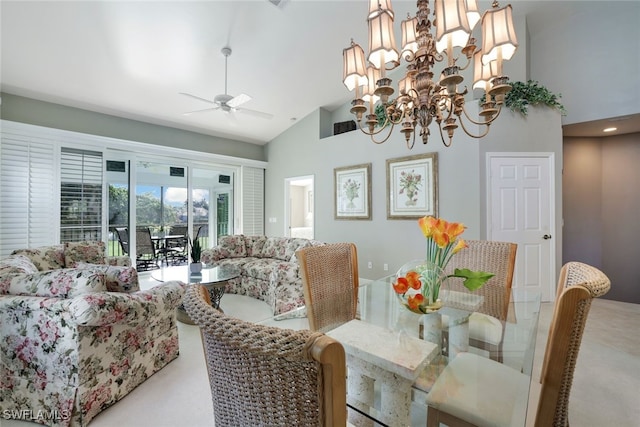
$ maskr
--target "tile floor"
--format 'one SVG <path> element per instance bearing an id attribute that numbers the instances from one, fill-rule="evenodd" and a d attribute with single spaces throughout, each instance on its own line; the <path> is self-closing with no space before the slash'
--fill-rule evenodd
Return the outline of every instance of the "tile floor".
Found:
<path id="1" fill-rule="evenodd" d="M 640 406 L 638 400 L 640 385 L 640 305 L 598 299 L 593 302 L 577 363 L 570 403 L 570 418 L 572 426 L 603 426 L 632 427 L 640 425 Z M 179 323 L 180 345 L 180 357 L 151 377 L 122 400 L 100 414 L 90 423 L 90 427 L 208 427 L 214 425 L 210 393 L 198 327 Z M 534 365 L 534 380 L 531 387 L 529 411 L 527 426 L 532 426 L 540 388 L 538 381 L 552 310 L 552 304 L 543 304 L 541 309 Z M 241 318 L 254 321 L 267 317 L 269 310 L 266 304 L 247 297 L 235 295 L 224 295 L 221 305 L 225 312 Z M 36 427 L 33 423 L 0 419 L 0 427 Z M 303 327 L 304 320 L 290 319 L 288 327 Z M 146 274 L 142 274 L 143 286 L 154 286 Z M 425 425 L 422 416 L 417 415 L 416 425 Z"/>

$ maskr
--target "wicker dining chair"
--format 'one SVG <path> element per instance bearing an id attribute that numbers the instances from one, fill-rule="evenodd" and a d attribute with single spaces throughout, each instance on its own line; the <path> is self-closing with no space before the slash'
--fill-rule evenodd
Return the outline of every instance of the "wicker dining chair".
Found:
<path id="1" fill-rule="evenodd" d="M 356 246 L 352 243 L 336 243 L 324 245 L 309 247 L 298 250 L 296 254 L 300 267 L 306 308 L 311 331 L 321 331 L 326 332 L 356 317 L 359 284 L 357 254 Z"/>
<path id="2" fill-rule="evenodd" d="M 211 390 L 215 425 L 224 426 L 343 426 L 347 424 L 345 351 L 341 343 L 324 334 L 307 330 L 296 331 L 251 323 L 228 316 L 211 306 L 207 290 L 201 284 L 187 287 L 183 303 L 188 315 L 200 328 Z"/>
<path id="3" fill-rule="evenodd" d="M 472 353 L 461 353 L 447 365 L 435 382 L 427 397 L 428 411 L 427 427 L 437 427 L 442 423 L 449 426 L 508 426 L 511 420 L 524 423 L 526 416 L 527 400 L 530 384 L 528 376 L 508 366 Z M 568 406 L 574 371 L 586 321 L 593 298 L 604 295 L 610 288 L 610 281 L 604 273 L 594 267 L 578 262 L 569 262 L 563 266 L 560 273 L 555 304 L 540 379 L 542 384 L 535 422 L 536 427 L 568 427 Z"/>
<path id="4" fill-rule="evenodd" d="M 446 286 L 451 290 L 482 296 L 484 300 L 480 308 L 469 317 L 469 345 L 489 352 L 490 358 L 502 362 L 502 346 L 504 330 L 508 315 L 510 297 L 515 265 L 517 245 L 515 243 L 479 240 L 466 240 L 468 247 L 458 252 L 451 260 L 444 271 L 448 274 L 452 274 L 455 268 L 467 268 L 473 271 L 483 271 L 495 274 L 479 290 L 470 291 L 462 285 L 464 279 L 456 278 L 451 278 L 447 280 Z"/>

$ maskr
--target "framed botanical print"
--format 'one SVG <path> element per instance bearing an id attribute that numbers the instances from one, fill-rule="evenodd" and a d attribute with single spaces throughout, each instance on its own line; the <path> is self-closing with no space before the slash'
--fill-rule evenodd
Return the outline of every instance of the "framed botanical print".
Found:
<path id="1" fill-rule="evenodd" d="M 438 184 L 437 179 L 438 175 L 437 152 L 391 159 L 386 160 L 387 210 L 387 219 L 414 219 L 426 216 L 438 216 Z"/>
<path id="2" fill-rule="evenodd" d="M 371 220 L 371 163 L 365 164 L 336 168 L 334 170 L 334 181 L 335 219 L 360 219 Z"/>

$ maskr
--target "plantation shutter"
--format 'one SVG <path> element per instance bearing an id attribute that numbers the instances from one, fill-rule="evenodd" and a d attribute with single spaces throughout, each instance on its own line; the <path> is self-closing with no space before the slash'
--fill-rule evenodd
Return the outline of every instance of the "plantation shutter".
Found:
<path id="1" fill-rule="evenodd" d="M 13 132 L 3 131 L 0 146 L 0 256 L 8 256 L 14 249 L 30 248 L 52 244 L 56 241 L 56 216 L 52 215 L 57 205 L 55 186 L 55 145 L 50 142 L 45 142 Z"/>
<path id="2" fill-rule="evenodd" d="M 60 164 L 60 242 L 70 242 L 90 240 L 102 240 L 102 193 L 103 171 L 102 153 L 68 148 L 62 148 Z"/>
<path id="3" fill-rule="evenodd" d="M 264 169 L 248 167 L 242 167 L 242 233 L 246 235 L 264 235 Z"/>

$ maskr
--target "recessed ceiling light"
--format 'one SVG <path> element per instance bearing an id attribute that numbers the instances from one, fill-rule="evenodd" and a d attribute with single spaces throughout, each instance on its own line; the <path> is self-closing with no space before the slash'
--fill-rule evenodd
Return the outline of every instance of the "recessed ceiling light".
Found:
<path id="1" fill-rule="evenodd" d="M 617 128 L 615 127 L 611 127 L 603 129 L 603 132 L 612 132 L 617 130 Z"/>

